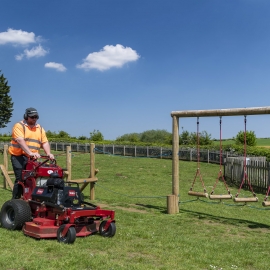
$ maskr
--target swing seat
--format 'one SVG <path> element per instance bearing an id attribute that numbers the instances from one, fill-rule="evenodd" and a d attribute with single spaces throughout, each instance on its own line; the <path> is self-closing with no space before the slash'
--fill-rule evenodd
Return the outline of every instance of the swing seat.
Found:
<path id="1" fill-rule="evenodd" d="M 204 197 L 208 198 L 208 193 L 200 192 L 190 191 L 189 190 L 188 195 L 193 196 L 200 197 Z"/>
<path id="2" fill-rule="evenodd" d="M 219 195 L 214 195 L 210 194 L 209 197 L 209 199 L 213 200 L 218 199 L 216 200 L 228 199 L 232 199 L 232 195 L 231 194 Z"/>
<path id="3" fill-rule="evenodd" d="M 234 200 L 234 202 L 258 202 L 258 198 L 256 197 L 242 198 L 235 197 Z"/>
<path id="4" fill-rule="evenodd" d="M 263 201 L 262 203 L 262 207 L 263 206 L 265 207 L 270 206 L 270 201 Z"/>

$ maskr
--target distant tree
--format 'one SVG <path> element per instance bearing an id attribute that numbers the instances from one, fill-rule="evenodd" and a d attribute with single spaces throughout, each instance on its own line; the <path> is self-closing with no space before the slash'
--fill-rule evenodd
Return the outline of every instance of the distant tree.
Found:
<path id="1" fill-rule="evenodd" d="M 122 141 L 135 142 L 139 142 L 140 140 L 141 134 L 137 133 L 131 133 L 129 134 L 125 134 L 121 136 L 116 138 L 116 141 Z"/>
<path id="2" fill-rule="evenodd" d="M 158 130 L 152 130 L 144 131 L 141 135 L 141 142 L 154 143 L 158 143 L 171 144 L 172 140 L 172 134 L 169 132 L 165 130 L 161 130 L 157 129 Z"/>
<path id="3" fill-rule="evenodd" d="M 192 132 L 190 133 L 187 131 L 182 131 L 179 138 L 179 144 L 186 145 L 197 145 L 198 141 L 197 133 L 196 132 Z M 202 145 L 210 145 L 213 143 L 211 138 L 211 134 L 209 134 L 205 131 L 203 131 L 199 133 L 199 144 Z"/>
<path id="4" fill-rule="evenodd" d="M 0 128 L 3 128 L 7 126 L 6 124 L 10 122 L 10 118 L 12 117 L 13 105 L 12 99 L 9 95 L 10 90 L 10 86 L 8 86 L 8 82 L 2 73 L 0 69 L 0 74 L 1 74 L 0 78 Z"/>
<path id="5" fill-rule="evenodd" d="M 46 133 L 47 137 L 50 138 L 56 138 L 57 136 L 57 134 L 56 133 L 49 130 L 47 130 Z"/>
<path id="6" fill-rule="evenodd" d="M 82 135 L 78 137 L 78 140 L 85 140 L 89 139 L 85 136 Z"/>
<path id="7" fill-rule="evenodd" d="M 246 131 L 246 144 L 249 146 L 256 146 L 256 141 L 257 139 L 254 131 Z M 240 145 L 244 145 L 245 141 L 245 136 L 244 131 L 239 131 L 235 138 L 236 144 Z"/>
<path id="8" fill-rule="evenodd" d="M 63 131 L 59 131 L 58 135 L 56 136 L 59 138 L 69 138 L 70 136 L 67 132 Z"/>
<path id="9" fill-rule="evenodd" d="M 92 132 L 90 132 L 90 141 L 103 141 L 104 139 L 103 135 L 102 134 L 99 130 L 95 130 Z"/>
<path id="10" fill-rule="evenodd" d="M 187 145 L 191 144 L 191 136 L 189 132 L 184 130 L 183 130 L 179 137 L 179 144 L 182 145 Z"/>

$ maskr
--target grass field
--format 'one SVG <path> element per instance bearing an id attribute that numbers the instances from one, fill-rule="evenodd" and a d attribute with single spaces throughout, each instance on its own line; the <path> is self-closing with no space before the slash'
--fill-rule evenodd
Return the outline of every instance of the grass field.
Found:
<path id="1" fill-rule="evenodd" d="M 257 146 L 270 147 L 270 138 L 257 138 L 256 145 Z M 226 140 L 222 140 L 222 145 L 227 145 L 234 144 L 235 142 L 234 140 L 230 139 Z M 221 141 L 217 140 L 215 141 L 214 142 L 215 145 L 219 145 Z"/>
<path id="2" fill-rule="evenodd" d="M 259 202 L 247 205 L 235 204 L 232 200 L 221 202 L 197 199 L 187 195 L 189 189 L 196 173 L 197 163 L 180 161 L 180 213 L 175 215 L 166 215 L 166 196 L 172 193 L 171 175 L 172 161 L 163 159 L 137 158 L 104 155 L 99 154 L 95 156 L 96 166 L 99 170 L 96 188 L 96 199 L 94 203 L 116 211 L 116 222 L 117 232 L 113 238 L 104 238 L 98 235 L 82 238 L 77 238 L 73 245 L 60 244 L 55 240 L 37 240 L 24 236 L 21 231 L 10 231 L 0 228 L 1 248 L 0 269 L 19 269 L 23 270 L 42 269 L 142 269 L 224 269 L 262 270 L 269 269 L 268 265 L 270 222 L 268 208 L 263 208 L 261 204 L 264 198 L 265 194 L 258 194 Z M 89 154 L 72 153 L 72 179 L 88 177 L 89 173 Z M 200 170 L 208 193 L 210 193 L 219 171 L 219 165 L 201 163 Z M 0 206 L 11 197 L 11 191 L 0 188 Z M 222 194 L 227 193 L 221 181 L 217 187 L 215 194 Z M 57 160 L 59 165 L 65 167 L 65 155 L 58 155 Z M 202 187 L 198 178 L 193 190 L 202 192 Z M 246 196 L 251 196 L 250 192 L 241 190 L 239 197 Z M 230 187 L 232 195 L 237 193 L 237 187 Z M 89 187 L 84 194 L 89 196 Z M 2 163 L 2 155 L 0 155 L 0 163 Z"/>

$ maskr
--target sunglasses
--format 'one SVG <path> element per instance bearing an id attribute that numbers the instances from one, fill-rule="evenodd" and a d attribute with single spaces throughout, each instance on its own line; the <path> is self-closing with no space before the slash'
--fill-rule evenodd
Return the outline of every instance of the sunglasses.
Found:
<path id="1" fill-rule="evenodd" d="M 37 116 L 27 116 L 32 119 L 37 119 L 39 117 Z"/>

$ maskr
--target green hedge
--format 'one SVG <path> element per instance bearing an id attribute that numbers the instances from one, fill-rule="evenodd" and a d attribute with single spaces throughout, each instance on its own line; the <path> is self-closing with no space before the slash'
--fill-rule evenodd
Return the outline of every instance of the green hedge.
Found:
<path id="1" fill-rule="evenodd" d="M 154 143 L 133 142 L 123 141 L 122 142 L 118 141 L 112 141 L 108 140 L 100 141 L 95 141 L 95 142 L 88 140 L 82 140 L 66 138 L 65 139 L 61 138 L 49 138 L 50 143 L 51 142 L 64 143 L 75 143 L 82 144 L 91 143 L 109 145 L 122 145 L 145 146 L 154 146 L 171 148 L 172 146 L 170 145 Z M 269 162 L 270 160 L 270 148 L 251 146 L 247 146 L 247 156 L 264 156 L 266 157 Z M 240 154 L 244 154 L 244 147 L 239 145 L 231 144 L 229 145 L 224 145 L 223 147 L 223 151 L 234 152 Z M 219 151 L 219 145 L 209 145 L 200 146 L 200 149 L 204 149 L 213 150 Z M 0 137 L 0 142 L 9 142 L 11 141 L 11 137 L 5 137 L 7 136 L 3 137 Z M 195 145 L 186 145 L 183 147 L 188 148 L 197 148 L 197 146 Z"/>

